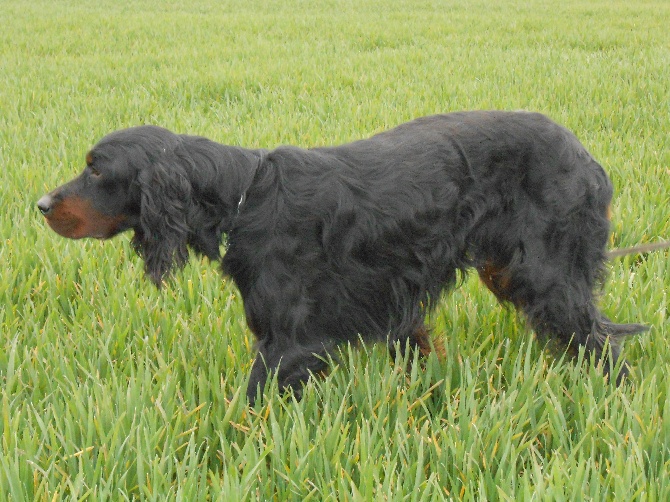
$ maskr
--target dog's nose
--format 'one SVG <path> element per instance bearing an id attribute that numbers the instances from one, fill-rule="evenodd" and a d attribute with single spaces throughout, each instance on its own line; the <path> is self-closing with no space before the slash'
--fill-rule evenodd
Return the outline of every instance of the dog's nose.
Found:
<path id="1" fill-rule="evenodd" d="M 50 195 L 45 195 L 37 201 L 37 206 L 41 213 L 46 216 L 48 214 L 49 214 L 52 209 L 52 199 Z"/>

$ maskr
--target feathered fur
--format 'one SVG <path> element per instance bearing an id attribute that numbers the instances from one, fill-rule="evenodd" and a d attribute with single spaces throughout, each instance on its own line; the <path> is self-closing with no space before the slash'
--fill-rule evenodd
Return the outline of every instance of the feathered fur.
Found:
<path id="1" fill-rule="evenodd" d="M 232 277 L 242 294 L 247 321 L 258 342 L 258 354 L 251 373 L 247 397 L 252 401 L 270 373 L 276 371 L 280 386 L 300 391 L 300 384 L 324 366 L 323 357 L 340 343 L 364 339 L 426 347 L 424 318 L 443 292 L 455 285 L 458 274 L 474 268 L 497 297 L 524 312 L 537 332 L 567 344 L 572 340 L 606 362 L 603 369 L 609 373 L 619 357 L 621 336 L 642 331 L 643 326 L 613 324 L 595 307 L 594 296 L 604 277 L 612 187 L 607 175 L 572 133 L 540 114 L 521 112 L 461 112 L 418 119 L 367 139 L 340 146 L 308 149 L 281 147 L 271 151 L 224 146 L 203 138 L 175 134 L 157 127 L 145 126 L 118 131 L 102 139 L 89 153 L 88 166 L 79 177 L 41 199 L 39 205 L 53 229 L 67 237 L 111 237 L 126 229 L 134 229 L 133 246 L 144 259 L 147 273 L 156 284 L 188 260 L 188 247 L 217 261 L 222 235 L 227 234 L 228 249 L 222 259 L 223 271 Z M 608 360 L 602 350 L 608 340 L 613 356 Z"/>

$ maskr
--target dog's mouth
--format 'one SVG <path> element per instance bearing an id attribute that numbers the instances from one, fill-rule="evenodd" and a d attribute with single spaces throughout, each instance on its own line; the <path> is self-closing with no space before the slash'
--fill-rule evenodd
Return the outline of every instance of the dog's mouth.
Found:
<path id="1" fill-rule="evenodd" d="M 79 198 L 66 198 L 56 203 L 47 210 L 43 207 L 38 205 L 48 224 L 55 232 L 64 237 L 72 239 L 90 238 L 107 239 L 126 229 L 123 216 L 110 216 L 102 214 L 95 210 L 89 201 Z"/>

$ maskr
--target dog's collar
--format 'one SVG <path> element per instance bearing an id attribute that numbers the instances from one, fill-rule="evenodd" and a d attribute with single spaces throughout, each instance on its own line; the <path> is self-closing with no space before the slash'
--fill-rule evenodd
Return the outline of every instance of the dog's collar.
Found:
<path id="1" fill-rule="evenodd" d="M 263 161 L 264 157 L 263 153 L 261 153 L 258 158 L 258 162 L 251 176 L 251 180 L 248 187 L 242 191 L 240 198 L 237 205 L 237 209 L 236 218 L 240 215 L 243 206 L 246 201 L 248 191 L 252 183 L 254 178 L 260 167 Z"/>

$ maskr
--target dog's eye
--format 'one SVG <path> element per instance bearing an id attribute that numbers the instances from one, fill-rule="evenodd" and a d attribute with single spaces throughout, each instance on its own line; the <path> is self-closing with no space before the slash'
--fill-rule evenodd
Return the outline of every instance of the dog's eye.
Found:
<path id="1" fill-rule="evenodd" d="M 95 177 L 99 177 L 101 174 L 96 168 L 90 165 L 89 164 L 88 168 L 90 175 Z"/>

